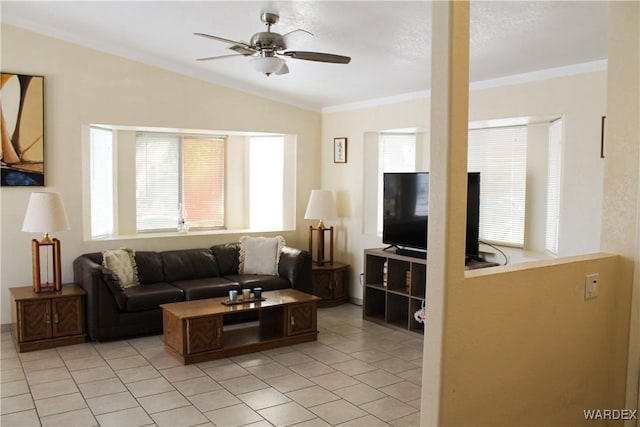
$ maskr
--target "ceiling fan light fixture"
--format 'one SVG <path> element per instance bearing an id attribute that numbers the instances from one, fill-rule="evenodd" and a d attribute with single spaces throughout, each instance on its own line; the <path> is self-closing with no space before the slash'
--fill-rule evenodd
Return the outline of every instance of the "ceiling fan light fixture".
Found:
<path id="1" fill-rule="evenodd" d="M 197 59 L 201 61 L 207 61 L 236 56 L 242 56 L 251 57 L 250 61 L 257 71 L 268 76 L 272 74 L 281 75 L 288 74 L 289 70 L 285 58 L 300 60 L 339 64 L 348 64 L 352 58 L 346 56 L 317 52 L 287 50 L 291 44 L 295 44 L 305 38 L 313 36 L 310 32 L 300 29 L 294 30 L 284 35 L 271 31 L 271 26 L 278 22 L 279 16 L 274 13 L 266 12 L 261 14 L 261 19 L 267 27 L 267 31 L 254 33 L 249 42 L 237 41 L 203 33 L 193 33 L 196 35 L 233 45 L 228 49 L 234 50 L 235 54 L 208 57 Z"/>
<path id="2" fill-rule="evenodd" d="M 268 76 L 273 73 L 276 73 L 282 68 L 286 61 L 281 58 L 273 56 L 269 57 L 265 56 L 262 56 L 251 59 L 251 62 L 256 70 Z"/>

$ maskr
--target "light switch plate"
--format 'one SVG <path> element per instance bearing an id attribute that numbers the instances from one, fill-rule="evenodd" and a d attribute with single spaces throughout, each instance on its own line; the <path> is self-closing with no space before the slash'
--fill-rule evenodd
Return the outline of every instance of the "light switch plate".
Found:
<path id="1" fill-rule="evenodd" d="M 585 300 L 596 298 L 598 295 L 598 287 L 599 277 L 598 273 L 593 273 L 595 274 L 590 274 L 585 276 Z"/>

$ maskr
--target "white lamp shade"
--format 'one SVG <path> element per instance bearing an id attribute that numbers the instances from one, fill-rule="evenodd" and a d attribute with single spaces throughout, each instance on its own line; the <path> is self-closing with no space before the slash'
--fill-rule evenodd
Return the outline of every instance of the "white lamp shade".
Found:
<path id="1" fill-rule="evenodd" d="M 285 63 L 285 60 L 281 58 L 271 56 L 273 57 L 257 57 L 252 59 L 251 62 L 256 70 L 262 73 L 269 75 L 277 72 L 282 68 Z"/>
<path id="2" fill-rule="evenodd" d="M 337 218 L 337 214 L 333 199 L 332 191 L 327 190 L 312 190 L 312 191 L 304 217 L 306 219 L 314 219 L 321 220 Z"/>
<path id="3" fill-rule="evenodd" d="M 23 224 L 22 231 L 27 232 L 47 233 L 56 231 L 69 230 L 70 228 L 65 209 L 60 196 L 58 193 L 42 192 L 33 192 L 30 197 Z"/>

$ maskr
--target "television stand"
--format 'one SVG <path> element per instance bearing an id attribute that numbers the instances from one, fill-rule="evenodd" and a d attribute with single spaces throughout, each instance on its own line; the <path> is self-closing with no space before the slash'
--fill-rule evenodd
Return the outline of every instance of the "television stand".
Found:
<path id="1" fill-rule="evenodd" d="M 366 249 L 364 253 L 364 260 L 363 319 L 402 329 L 423 334 L 424 330 L 424 324 L 415 320 L 414 313 L 422 308 L 425 302 L 427 273 L 426 266 L 427 260 L 399 255 L 397 248 L 395 252 L 380 249 Z M 386 263 L 386 280 L 384 273 Z"/>
<path id="2" fill-rule="evenodd" d="M 424 333 L 424 323 L 418 321 L 413 315 L 425 305 L 428 309 L 429 305 L 426 299 L 427 259 L 403 255 L 398 247 L 394 250 L 380 249 L 368 249 L 364 251 L 363 302 L 363 319 L 422 334 Z M 473 260 L 466 265 L 465 270 L 489 267 L 499 265 L 491 262 Z M 425 252 L 411 251 L 423 254 Z"/>
<path id="3" fill-rule="evenodd" d="M 398 255 L 410 257 L 414 258 L 425 259 L 427 258 L 427 252 L 423 251 L 401 248 L 398 247 L 396 250 L 396 254 Z"/>

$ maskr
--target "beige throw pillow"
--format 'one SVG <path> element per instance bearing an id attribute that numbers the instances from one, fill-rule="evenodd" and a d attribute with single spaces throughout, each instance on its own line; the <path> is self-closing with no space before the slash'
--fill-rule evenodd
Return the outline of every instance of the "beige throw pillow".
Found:
<path id="1" fill-rule="evenodd" d="M 115 273 L 120 281 L 123 289 L 124 289 L 139 285 L 137 266 L 135 260 L 135 252 L 133 249 L 125 248 L 114 250 L 107 250 L 103 251 L 103 267 L 107 268 Z"/>
<path id="2" fill-rule="evenodd" d="M 240 261 L 239 270 L 240 274 L 278 275 L 278 265 L 281 251 L 285 244 L 285 240 L 282 236 L 278 236 L 270 238 L 264 237 L 253 237 L 245 236 L 240 239 Z"/>

